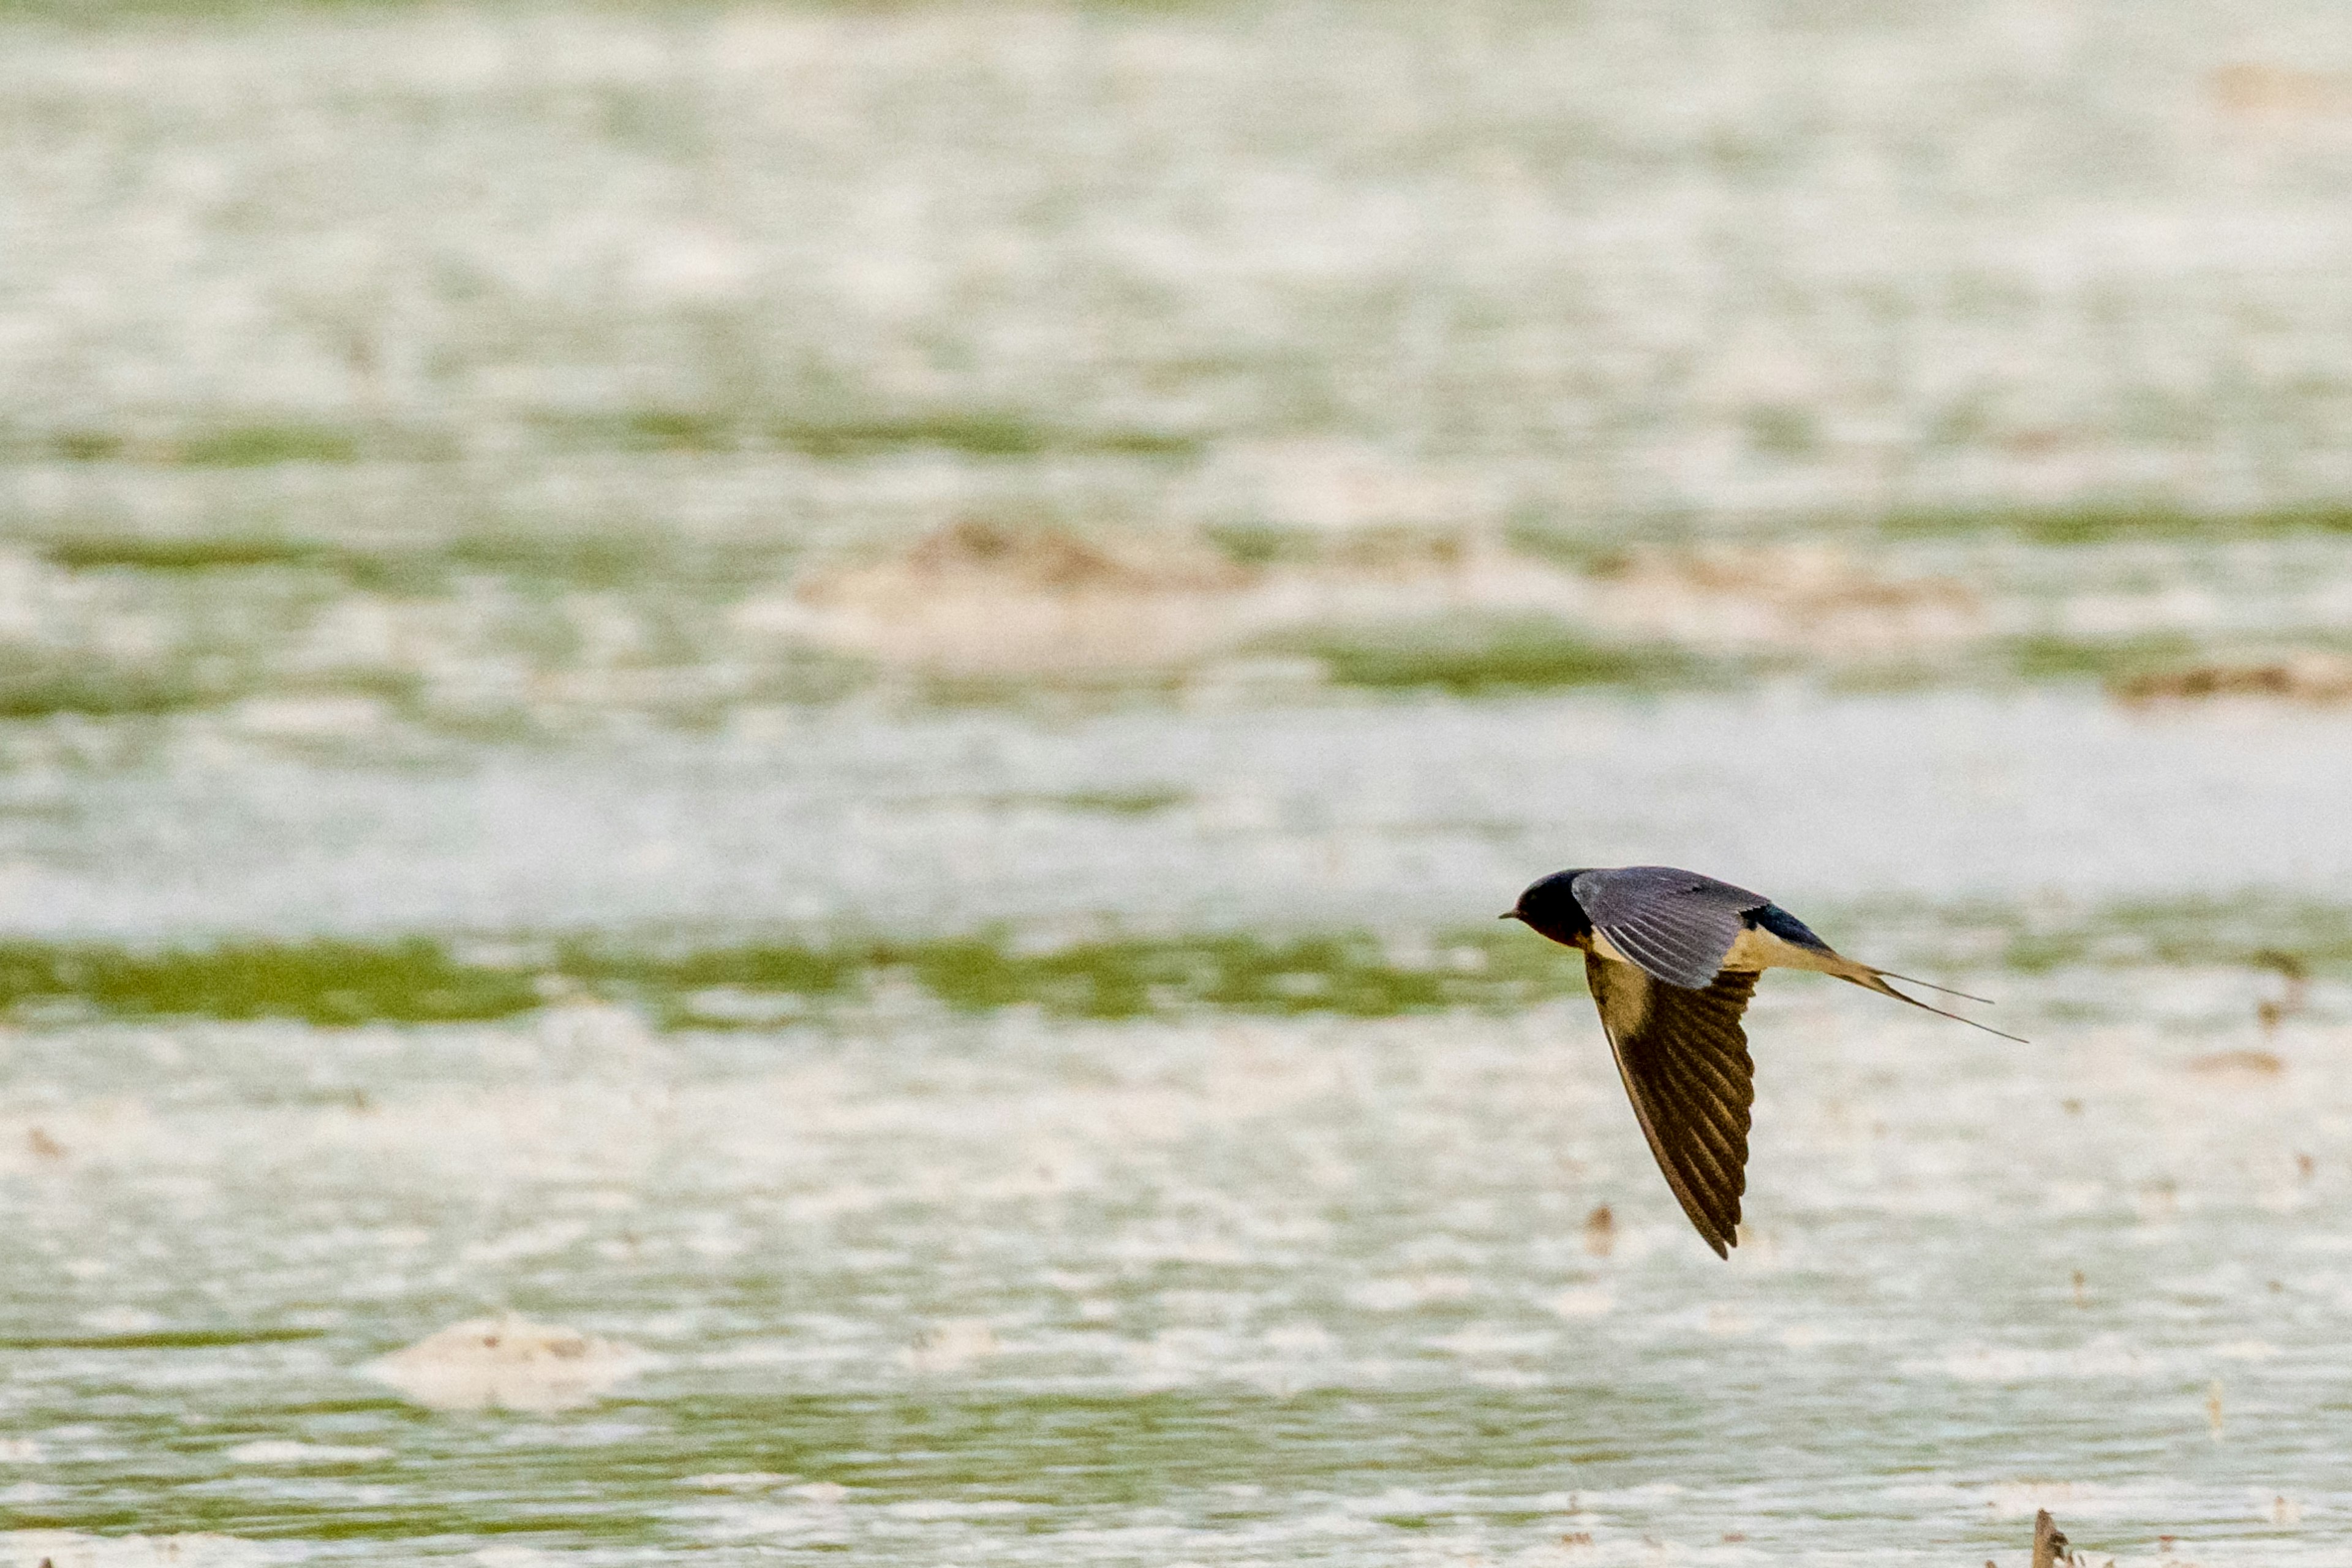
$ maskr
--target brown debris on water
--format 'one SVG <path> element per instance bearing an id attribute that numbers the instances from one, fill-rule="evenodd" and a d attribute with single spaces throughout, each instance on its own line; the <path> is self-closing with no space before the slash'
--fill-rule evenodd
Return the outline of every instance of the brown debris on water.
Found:
<path id="1" fill-rule="evenodd" d="M 1967 584 L 1941 576 L 1890 577 L 1864 569 L 1834 547 L 1790 545 L 1687 551 L 1642 547 L 1604 558 L 1592 570 L 1607 589 L 1595 609 L 1618 625 L 1697 644 L 1781 646 L 1828 655 L 1885 653 L 1972 637 L 1981 630 L 1982 606 Z"/>
<path id="2" fill-rule="evenodd" d="M 1232 600 L 1255 574 L 1197 541 L 1179 537 L 1101 542 L 1058 527 L 967 519 L 928 534 L 891 558 L 807 573 L 793 585 L 789 605 L 762 607 L 813 640 L 892 664 L 960 675 L 1083 674 L 1145 668 L 1182 662 L 1233 640 Z"/>
<path id="3" fill-rule="evenodd" d="M 1583 1226 L 1584 1247 L 1589 1255 L 1604 1258 L 1612 1254 L 1614 1246 L 1616 1227 L 1612 1211 L 1609 1205 L 1602 1205 L 1595 1207 L 1588 1215 Z"/>
<path id="4" fill-rule="evenodd" d="M 2055 1568 L 2058 1564 L 2074 1563 L 2075 1557 L 2063 1532 L 2058 1529 L 2053 1517 L 2047 1510 L 2037 1510 L 2032 1561 L 2032 1568 Z"/>
<path id="5" fill-rule="evenodd" d="M 1958 642 L 1982 633 L 1982 606 L 1970 588 L 1948 577 L 1883 575 L 1829 546 L 1793 545 L 1696 551 L 1637 547 L 1576 570 L 1516 551 L 1496 531 L 1391 522 L 1250 539 L 1263 553 L 1220 547 L 1202 533 L 1092 534 L 1049 523 L 966 518 L 921 537 L 889 557 L 810 568 L 783 591 L 750 596 L 735 611 L 739 630 L 808 642 L 895 667 L 953 677 L 1113 677 L 1182 669 L 1277 635 L 1311 627 L 1405 628 L 1466 617 L 1557 621 L 1564 636 L 1680 644 L 1696 649 L 1788 651 L 1832 658 L 1881 657 Z"/>
<path id="6" fill-rule="evenodd" d="M 2224 116 L 2243 121 L 2288 121 L 2352 115 L 2352 76 L 2252 62 L 2235 62 L 2214 68 L 2206 79 L 2207 96 L 2213 107 Z"/>
<path id="7" fill-rule="evenodd" d="M 753 595 L 736 611 L 740 630 L 796 638 L 896 666 L 952 676 L 1103 677 L 1180 668 L 1211 656 L 1231 655 L 1262 635 L 1313 625 L 1389 624 L 1487 610 L 1575 616 L 1591 595 L 1583 579 L 1509 552 L 1490 533 L 1387 526 L 1293 542 L 1298 551 L 1282 561 L 1241 561 L 1197 533 L 1090 536 L 1055 525 L 969 519 L 945 526 L 884 559 L 820 567 L 803 574 L 784 595 Z"/>
<path id="8" fill-rule="evenodd" d="M 1444 576 L 1456 574 L 1472 565 L 1486 550 L 1479 539 L 1456 531 L 1384 524 L 1337 535 L 1325 542 L 1318 558 L 1328 566 L 1343 572 L 1381 574 L 1398 578 Z"/>
<path id="9" fill-rule="evenodd" d="M 2147 706 L 2244 697 L 2325 705 L 2352 701 L 2352 658 L 2308 650 L 2274 658 L 2239 662 L 2208 661 L 2116 680 L 2109 688 L 2116 699 L 2128 706 Z"/>
<path id="10" fill-rule="evenodd" d="M 2211 1053 L 2194 1058 L 2186 1062 L 2187 1071 L 2205 1077 L 2252 1081 L 2274 1079 L 2285 1072 L 2285 1063 L 2279 1056 L 2267 1050 L 2249 1048 Z"/>
<path id="11" fill-rule="evenodd" d="M 2279 974 L 2284 982 L 2283 995 L 2261 1000 L 2257 1005 L 2257 1020 L 2266 1039 L 2275 1034 L 2282 1022 L 2304 1011 L 2308 1002 L 2309 974 L 2307 964 L 2297 955 L 2274 950 L 2263 950 L 2253 954 L 2250 961 L 2255 966 Z"/>
<path id="12" fill-rule="evenodd" d="M 937 587 L 976 583 L 1055 593 L 1109 590 L 1127 593 L 1224 591 L 1243 585 L 1251 575 L 1241 567 L 1204 551 L 1163 542 L 1116 551 L 1055 527 L 1021 527 L 986 520 L 964 520 L 924 537 L 898 559 L 899 569 Z M 808 590 L 813 597 L 824 594 L 823 579 Z"/>

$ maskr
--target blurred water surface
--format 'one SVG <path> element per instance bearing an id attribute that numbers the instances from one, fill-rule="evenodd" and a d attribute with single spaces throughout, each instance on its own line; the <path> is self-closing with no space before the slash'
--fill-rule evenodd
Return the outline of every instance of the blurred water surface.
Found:
<path id="1" fill-rule="evenodd" d="M 2325 1564 L 2344 1555 L 2352 941 L 2352 48 L 2326 7 L 2129 5 L 201 8 L 163 4 L 0 12 L 0 1561 L 68 1564 L 755 1560 L 821 1552 L 869 1563 L 2021 1563 L 2037 1506 L 2123 1562 Z M 1570 961 L 1492 917 L 1542 870 L 1658 858 L 1766 888 L 1853 951 L 1994 996 L 2020 1047 L 1793 976 L 1763 988 L 1749 1237 L 1725 1265 L 1689 1235 L 1647 1159 Z M 446 1408 L 471 1355 L 505 1368 L 491 1408 Z"/>

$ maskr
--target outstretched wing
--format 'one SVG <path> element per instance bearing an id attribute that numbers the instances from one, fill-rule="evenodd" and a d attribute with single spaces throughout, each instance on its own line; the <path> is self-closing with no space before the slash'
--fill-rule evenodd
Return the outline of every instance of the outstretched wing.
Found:
<path id="1" fill-rule="evenodd" d="M 1571 891 L 1598 931 L 1619 953 L 1658 979 L 1685 989 L 1702 989 L 1713 982 L 1743 928 L 1743 913 L 1769 906 L 1764 897 L 1696 873 L 1664 867 L 1633 867 L 1584 872 L 1575 878 Z"/>
<path id="2" fill-rule="evenodd" d="M 1639 967 L 1587 954 L 1587 979 L 1634 1110 L 1664 1177 L 1696 1229 L 1720 1257 L 1737 1241 L 1753 1100 L 1752 1067 L 1740 1019 L 1759 976 L 1753 971 L 1726 971 L 1702 990 L 1662 984 Z"/>

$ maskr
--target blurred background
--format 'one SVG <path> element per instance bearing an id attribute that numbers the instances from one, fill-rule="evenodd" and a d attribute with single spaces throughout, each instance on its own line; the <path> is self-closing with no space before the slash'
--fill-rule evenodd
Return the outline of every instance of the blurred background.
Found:
<path id="1" fill-rule="evenodd" d="M 442 5 L 18 0 L 0 7 L 0 1559 L 31 1563 L 761 1561 L 818 1550 L 878 1563 L 2021 1563 L 2036 1507 L 2118 1562 L 2324 1563 L 2346 1531 L 2352 1124 L 2352 39 L 2332 6 L 2005 0 L 1962 4 Z M 1687 1232 L 1628 1114 L 1573 958 L 1492 917 L 1545 871 L 1643 860 L 1689 865 L 1769 892 L 1851 952 L 1992 996 L 2021 1047 L 1800 976 L 1770 981 L 1749 1016 L 1760 1085 L 1746 1246 L 1721 1265 Z"/>

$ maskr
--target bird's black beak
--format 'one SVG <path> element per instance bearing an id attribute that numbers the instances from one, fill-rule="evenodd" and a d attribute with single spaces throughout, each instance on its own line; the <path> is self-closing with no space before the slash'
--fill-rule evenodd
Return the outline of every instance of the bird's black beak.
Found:
<path id="1" fill-rule="evenodd" d="M 1518 910 L 1515 909 L 1501 914 L 1497 919 L 1504 920 L 1525 920 Z"/>

